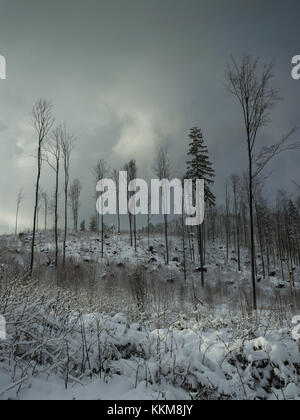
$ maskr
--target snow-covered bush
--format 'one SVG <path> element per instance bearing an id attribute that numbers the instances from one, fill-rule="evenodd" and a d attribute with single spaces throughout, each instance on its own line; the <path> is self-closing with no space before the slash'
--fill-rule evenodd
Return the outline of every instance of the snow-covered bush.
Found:
<path id="1" fill-rule="evenodd" d="M 36 397 L 38 384 L 43 383 L 43 389 L 50 387 L 56 396 L 62 398 L 81 398 L 84 388 L 94 386 L 90 394 L 97 398 L 103 398 L 106 389 L 117 380 L 123 384 L 121 391 L 110 396 L 115 399 L 135 395 L 141 398 L 232 399 L 300 399 L 300 357 L 298 344 L 292 340 L 288 325 L 279 325 L 272 314 L 262 313 L 253 317 L 241 316 L 224 311 L 220 314 L 200 307 L 188 315 L 159 312 L 150 315 L 143 313 L 133 323 L 129 315 L 91 312 L 89 300 L 68 289 L 44 285 L 17 274 L 12 278 L 2 280 L 0 290 L 0 313 L 5 315 L 7 323 L 7 340 L 0 343 L 0 398 L 17 398 Z M 47 390 L 42 396 L 47 399 Z"/>

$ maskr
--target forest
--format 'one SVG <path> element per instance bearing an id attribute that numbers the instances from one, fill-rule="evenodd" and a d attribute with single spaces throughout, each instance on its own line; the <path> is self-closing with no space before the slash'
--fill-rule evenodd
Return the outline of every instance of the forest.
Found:
<path id="1" fill-rule="evenodd" d="M 260 139 L 261 130 L 268 127 L 272 111 L 280 98 L 273 81 L 274 63 L 265 64 L 249 55 L 240 61 L 230 58 L 225 80 L 227 93 L 232 96 L 232 104 L 243 128 L 245 170 L 239 174 L 234 171 L 224 182 L 223 197 L 214 194 L 215 166 L 209 155 L 209 136 L 204 127 L 194 126 L 186 134 L 185 172 L 179 174 L 175 171 L 168 147 L 159 147 L 153 162 L 149 162 L 153 176 L 159 181 L 175 178 L 192 180 L 191 202 L 197 201 L 196 180 L 204 180 L 205 215 L 203 223 L 193 226 L 185 223 L 186 213 L 176 214 L 174 207 L 157 217 L 151 214 L 151 196 L 144 215 L 127 211 L 135 191 L 129 183 L 144 176 L 134 156 L 113 170 L 106 158 L 95 157 L 89 177 L 95 192 L 91 200 L 91 215 L 81 214 L 81 196 L 85 187 L 78 178 L 72 179 L 72 155 L 79 141 L 66 124 L 57 123 L 54 106 L 46 99 L 38 99 L 32 108 L 31 119 L 35 135 L 34 174 L 32 226 L 20 230 L 20 221 L 27 192 L 21 189 L 16 199 L 15 233 L 0 236 L 0 313 L 5 321 L 6 339 L 0 341 L 0 399 L 76 399 L 233 400 L 300 399 L 300 342 L 295 339 L 295 321 L 300 309 L 300 192 L 299 179 L 288 180 L 297 192 L 293 195 L 281 189 L 271 198 L 267 186 L 272 176 L 268 171 L 268 164 L 284 154 L 299 153 L 298 130 L 292 127 L 272 144 L 266 146 Z M 99 181 L 112 178 L 116 190 L 115 215 L 107 215 L 96 210 L 96 204 L 104 190 L 96 187 Z M 45 168 L 51 171 L 51 192 L 43 187 L 43 175 Z M 168 192 L 163 188 L 160 193 L 162 204 Z M 128 175 L 121 181 L 119 172 Z"/>

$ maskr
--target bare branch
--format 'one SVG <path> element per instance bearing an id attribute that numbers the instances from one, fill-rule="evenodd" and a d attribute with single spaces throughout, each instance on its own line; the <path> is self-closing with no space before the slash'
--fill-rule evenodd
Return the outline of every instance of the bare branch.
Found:
<path id="1" fill-rule="evenodd" d="M 256 156 L 255 161 L 257 168 L 256 172 L 253 175 L 253 179 L 260 174 L 271 160 L 278 155 L 286 151 L 288 151 L 300 149 L 300 142 L 289 144 L 287 144 L 292 135 L 296 132 L 297 128 L 293 128 L 277 143 L 270 146 L 264 147 L 261 150 Z"/>
<path id="2" fill-rule="evenodd" d="M 39 138 L 39 142 L 41 143 L 49 133 L 51 129 L 54 122 L 53 111 L 53 105 L 48 101 L 44 99 L 39 99 L 36 103 L 33 108 L 32 113 L 32 122 L 35 129 L 37 133 Z"/>

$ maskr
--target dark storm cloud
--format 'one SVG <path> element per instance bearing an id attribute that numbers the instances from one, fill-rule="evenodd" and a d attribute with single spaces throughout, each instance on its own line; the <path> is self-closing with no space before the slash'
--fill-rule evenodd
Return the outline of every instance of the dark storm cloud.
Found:
<path id="1" fill-rule="evenodd" d="M 247 164 L 239 109 L 233 98 L 227 96 L 224 87 L 224 73 L 230 54 L 240 58 L 243 53 L 250 53 L 267 61 L 276 58 L 276 83 L 285 99 L 274 111 L 272 123 L 261 135 L 262 143 L 272 143 L 291 127 L 298 124 L 298 103 L 300 99 L 300 82 L 293 81 L 290 76 L 292 55 L 300 54 L 298 31 L 299 1 L 266 1 L 135 0 L 66 0 L 62 1 L 28 0 L 1 0 L 0 5 L 0 51 L 7 59 L 7 81 L 0 81 L 1 193 L 0 230 L 11 230 L 14 222 L 15 199 L 19 188 L 23 186 L 26 196 L 23 206 L 22 226 L 30 226 L 33 193 L 34 161 L 31 156 L 37 142 L 30 124 L 30 110 L 37 97 L 47 97 L 54 103 L 57 122 L 66 121 L 77 140 L 72 160 L 72 178 L 79 177 L 84 186 L 81 214 L 88 217 L 93 211 L 93 187 L 91 169 L 98 158 L 105 158 L 112 167 L 120 168 L 131 157 L 137 158 L 141 176 L 150 176 L 153 156 L 159 144 L 169 146 L 175 176 L 183 174 L 189 127 L 197 124 L 202 127 L 216 171 L 216 191 L 222 201 L 225 178 L 233 172 L 241 172 Z M 267 171 L 272 172 L 268 187 L 272 193 L 279 187 L 294 192 L 291 178 L 299 177 L 298 154 L 290 154 L 278 158 Z M 47 169 L 42 181 L 42 188 L 52 191 L 51 172 Z"/>

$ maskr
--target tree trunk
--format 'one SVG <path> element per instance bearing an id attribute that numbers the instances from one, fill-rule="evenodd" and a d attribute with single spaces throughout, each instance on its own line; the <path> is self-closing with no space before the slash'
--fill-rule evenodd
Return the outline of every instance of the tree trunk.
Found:
<path id="1" fill-rule="evenodd" d="M 259 237 L 259 241 L 261 256 L 262 263 L 263 279 L 267 278 L 266 277 L 265 269 L 264 256 L 263 241 L 262 234 L 262 230 L 260 220 L 260 216 L 257 205 L 255 202 L 255 206 L 257 225 L 258 233 Z"/>
<path id="2" fill-rule="evenodd" d="M 255 252 L 254 231 L 253 208 L 253 194 L 252 163 L 251 141 L 248 137 L 248 146 L 249 168 L 249 202 L 250 224 L 250 241 L 251 263 L 251 273 L 252 289 L 253 309 L 257 311 L 256 283 L 255 276 Z"/>
<path id="3" fill-rule="evenodd" d="M 164 228 L 165 236 L 166 252 L 166 265 L 169 265 L 169 253 L 168 236 L 168 219 L 166 213 L 164 216 Z"/>
<path id="4" fill-rule="evenodd" d="M 63 250 L 63 267 L 65 270 L 66 262 L 66 243 L 67 237 L 68 219 L 68 188 L 66 183 L 65 188 L 65 222 L 64 231 Z"/>
<path id="5" fill-rule="evenodd" d="M 134 222 L 134 247 L 136 253 L 137 251 L 137 235 L 136 220 L 136 215 L 133 216 Z"/>
<path id="6" fill-rule="evenodd" d="M 56 176 L 55 195 L 55 266 L 57 269 L 58 265 L 58 201 L 59 181 L 59 160 L 57 160 L 56 167 Z"/>
<path id="7" fill-rule="evenodd" d="M 132 225 L 132 216 L 129 212 L 128 217 L 129 217 L 129 221 L 130 237 L 130 245 L 132 248 L 133 244 L 133 240 Z"/>
<path id="8" fill-rule="evenodd" d="M 148 210 L 147 219 L 147 236 L 148 246 L 148 250 L 150 247 L 150 215 Z"/>
<path id="9" fill-rule="evenodd" d="M 39 186 L 41 174 L 41 163 L 42 165 L 41 158 L 41 142 L 39 139 L 38 156 L 38 169 L 36 185 L 35 194 L 35 201 L 34 212 L 33 227 L 32 238 L 31 249 L 31 253 L 30 268 L 29 275 L 32 276 L 33 269 L 34 265 L 35 243 L 36 230 L 37 214 L 38 210 L 39 190 Z"/>
<path id="10" fill-rule="evenodd" d="M 18 223 L 19 207 L 19 201 L 17 204 L 16 216 L 15 227 L 15 235 L 17 235 L 18 227 Z"/>
<path id="11" fill-rule="evenodd" d="M 44 223 L 44 229 L 46 233 L 47 230 L 47 212 L 48 212 L 47 208 L 47 204 L 45 202 L 45 216 L 44 214 L 45 218 Z"/>
<path id="12" fill-rule="evenodd" d="M 121 231 L 120 226 L 120 209 L 119 192 L 119 183 L 116 185 L 118 185 L 117 192 L 117 229 L 118 229 L 117 231 L 120 236 Z"/>
<path id="13" fill-rule="evenodd" d="M 182 240 L 183 258 L 183 264 L 184 280 L 186 283 L 187 278 L 186 263 L 186 257 L 185 240 L 185 231 L 184 216 L 184 212 L 182 211 L 181 221 L 182 235 Z"/>
<path id="14" fill-rule="evenodd" d="M 105 215 L 101 214 L 101 258 L 104 258 L 104 216 Z"/>
<path id="15" fill-rule="evenodd" d="M 202 236 L 203 236 L 202 228 L 201 226 L 197 226 L 198 247 L 199 252 L 200 264 L 201 278 L 201 282 L 202 288 L 204 285 L 204 268 L 203 249 L 203 240 Z"/>

